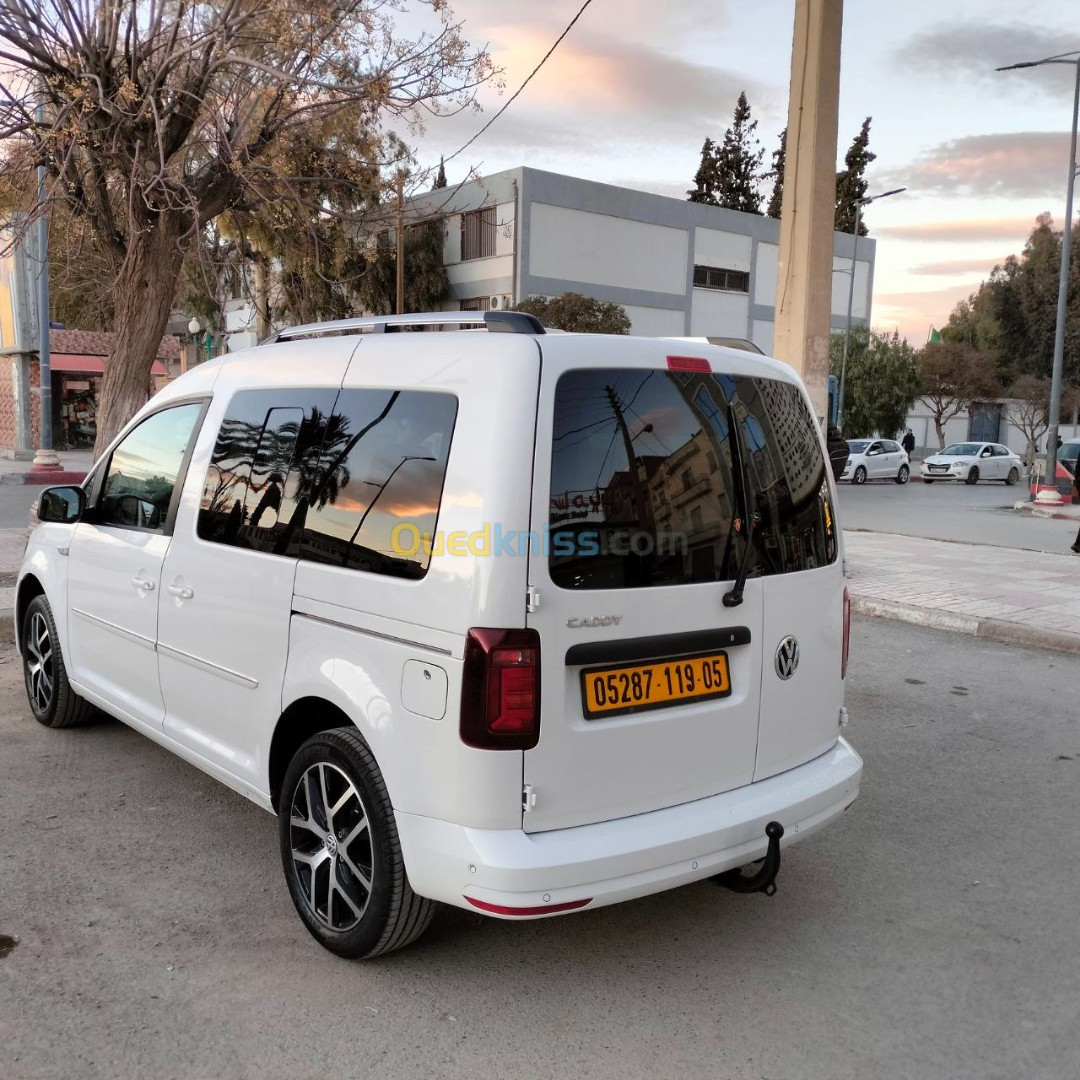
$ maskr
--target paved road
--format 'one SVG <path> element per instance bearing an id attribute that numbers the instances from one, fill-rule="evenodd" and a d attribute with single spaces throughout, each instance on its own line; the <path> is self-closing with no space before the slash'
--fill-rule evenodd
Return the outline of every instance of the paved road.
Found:
<path id="1" fill-rule="evenodd" d="M 0 489 L 0 528 L 27 528 L 30 506 L 44 488 L 20 484 L 1 484 Z"/>
<path id="2" fill-rule="evenodd" d="M 1002 484 L 983 483 L 970 487 L 964 484 L 911 482 L 903 487 L 890 482 L 871 482 L 857 488 L 847 483 L 839 485 L 839 517 L 843 528 L 868 530 L 1041 551 L 1066 551 L 1075 539 L 1076 525 L 1066 521 L 1036 518 L 1011 512 L 1014 502 L 1028 498 L 1024 485 L 1006 487 Z"/>
<path id="3" fill-rule="evenodd" d="M 21 938 L 8 956 L 0 946 L 0 1075 L 6 1080 L 69 1078 L 460 1077 L 789 1080 L 1062 1080 L 1080 1075 L 1075 1012 L 1080 986 L 1075 949 L 1080 860 L 1080 733 L 1074 706 L 1080 659 L 1007 648 L 877 620 L 856 620 L 851 681 L 852 737 L 867 760 L 863 797 L 833 829 L 788 853 L 775 898 L 736 896 L 707 884 L 564 919 L 513 925 L 446 910 L 416 946 L 372 964 L 350 964 L 321 951 L 300 927 L 280 879 L 274 819 L 118 723 L 53 733 L 28 720 L 12 655 L 0 669 L 0 932 Z"/>

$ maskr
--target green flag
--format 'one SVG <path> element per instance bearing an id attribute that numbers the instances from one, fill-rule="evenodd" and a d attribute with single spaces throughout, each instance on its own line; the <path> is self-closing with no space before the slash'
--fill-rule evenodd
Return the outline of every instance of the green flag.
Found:
<path id="1" fill-rule="evenodd" d="M 928 344 L 939 344 L 942 340 L 940 333 L 935 328 L 931 327 L 928 339 Z"/>

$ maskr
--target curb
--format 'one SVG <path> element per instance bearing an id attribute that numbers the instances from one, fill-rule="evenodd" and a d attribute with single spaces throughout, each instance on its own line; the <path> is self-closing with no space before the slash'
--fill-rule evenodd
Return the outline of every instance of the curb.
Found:
<path id="1" fill-rule="evenodd" d="M 853 613 L 890 619 L 930 628 L 957 632 L 991 641 L 1080 655 L 1080 635 L 1058 630 L 1039 628 L 999 619 L 984 618 L 943 610 L 922 608 L 912 605 L 866 597 L 851 596 L 851 609 Z"/>
<path id="2" fill-rule="evenodd" d="M 32 470 L 25 472 L 11 472 L 0 474 L 0 485 L 30 485 L 43 487 L 69 484 L 74 485 L 81 484 L 87 475 L 85 471 L 57 469 L 59 470 Z"/>
<path id="3" fill-rule="evenodd" d="M 1046 506 L 1041 506 L 1032 502 L 1021 501 L 1014 504 L 1013 511 L 1045 519 L 1064 520 L 1076 523 L 1080 520 L 1080 514 L 1063 512 L 1061 506 L 1056 509 Z"/>

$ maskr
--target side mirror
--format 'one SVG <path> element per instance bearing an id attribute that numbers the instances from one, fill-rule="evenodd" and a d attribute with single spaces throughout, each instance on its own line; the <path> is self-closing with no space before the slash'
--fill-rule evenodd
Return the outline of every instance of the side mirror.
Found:
<path id="1" fill-rule="evenodd" d="M 985 458 L 986 457 L 990 457 L 992 454 L 992 452 L 988 447 L 981 452 L 980 456 Z"/>
<path id="2" fill-rule="evenodd" d="M 80 486 L 59 486 L 46 489 L 39 497 L 37 515 L 40 522 L 49 522 L 69 524 L 77 522 L 84 514 L 86 507 L 86 494 Z"/>

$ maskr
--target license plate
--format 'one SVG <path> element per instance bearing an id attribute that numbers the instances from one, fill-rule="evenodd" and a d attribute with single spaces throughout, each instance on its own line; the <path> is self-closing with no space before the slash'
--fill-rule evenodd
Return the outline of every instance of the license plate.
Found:
<path id="1" fill-rule="evenodd" d="M 581 674 L 583 711 L 586 718 L 604 717 L 666 707 L 727 696 L 731 693 L 728 659 L 724 652 L 684 656 L 630 665 L 623 664 L 585 670 Z"/>

